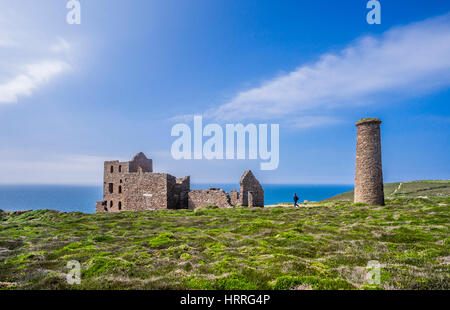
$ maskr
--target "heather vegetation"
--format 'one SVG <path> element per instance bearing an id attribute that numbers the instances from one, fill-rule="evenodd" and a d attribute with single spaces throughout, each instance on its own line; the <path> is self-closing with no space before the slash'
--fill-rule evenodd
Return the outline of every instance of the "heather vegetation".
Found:
<path id="1" fill-rule="evenodd" d="M 449 213 L 450 197 L 438 198 L 396 198 L 388 200 L 386 206 L 369 206 L 343 201 L 322 202 L 295 209 L 291 207 L 253 208 L 238 207 L 229 209 L 207 207 L 193 211 L 185 210 L 88 214 L 42 210 L 23 213 L 0 212 L 0 288 L 5 289 L 449 289 L 449 262 L 450 258 Z M 366 266 L 369 260 L 378 260 L 381 265 L 381 283 L 377 285 L 366 284 Z M 81 285 L 70 285 L 66 283 L 67 261 L 76 260 L 81 263 Z"/>

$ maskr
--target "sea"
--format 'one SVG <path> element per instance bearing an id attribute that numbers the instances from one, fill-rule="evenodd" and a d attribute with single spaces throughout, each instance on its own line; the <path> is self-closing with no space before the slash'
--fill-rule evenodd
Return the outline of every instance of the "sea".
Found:
<path id="1" fill-rule="evenodd" d="M 58 210 L 62 212 L 72 212 L 95 213 L 95 202 L 102 200 L 102 187 L 96 186 L 78 186 L 56 185 L 0 185 L 0 210 L 9 211 L 48 209 Z M 280 203 L 291 203 L 294 192 L 299 196 L 301 203 L 305 200 L 312 201 L 319 201 L 353 189 L 353 185 L 297 185 L 263 184 L 265 195 L 265 204 L 268 205 Z M 234 184 L 191 184 L 191 189 L 222 188 L 228 192 L 233 189 L 239 190 L 238 186 Z"/>

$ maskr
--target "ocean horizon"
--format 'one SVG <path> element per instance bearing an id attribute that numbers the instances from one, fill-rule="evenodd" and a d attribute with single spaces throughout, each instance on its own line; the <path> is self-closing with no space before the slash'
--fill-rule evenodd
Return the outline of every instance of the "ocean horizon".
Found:
<path id="1" fill-rule="evenodd" d="M 95 202 L 102 200 L 103 190 L 102 186 L 62 185 L 0 185 L 0 210 L 9 211 L 16 211 L 46 209 L 51 209 L 63 212 L 72 212 L 95 213 Z M 297 185 L 293 184 L 263 184 L 265 195 L 265 205 L 281 203 L 292 203 L 293 192 L 298 194 L 301 203 L 305 200 L 314 201 L 319 201 L 353 189 L 353 185 L 313 185 L 301 184 Z M 239 190 L 238 184 L 200 184 L 192 183 L 191 189 L 221 188 L 228 192 L 233 189 Z"/>

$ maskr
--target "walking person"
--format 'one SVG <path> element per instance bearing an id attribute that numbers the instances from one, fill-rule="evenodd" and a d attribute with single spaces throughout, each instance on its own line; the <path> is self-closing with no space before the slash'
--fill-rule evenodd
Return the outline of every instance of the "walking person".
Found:
<path id="1" fill-rule="evenodd" d="M 294 194 L 294 198 L 293 196 L 294 202 L 294 207 L 298 207 L 297 204 L 297 203 L 299 199 L 299 198 L 296 194 L 295 192 Z"/>

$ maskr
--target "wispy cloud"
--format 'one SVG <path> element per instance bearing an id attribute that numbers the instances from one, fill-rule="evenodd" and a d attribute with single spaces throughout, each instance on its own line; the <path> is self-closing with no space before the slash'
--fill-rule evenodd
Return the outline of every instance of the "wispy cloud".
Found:
<path id="1" fill-rule="evenodd" d="M 219 120 L 240 120 L 245 119 L 274 120 L 300 118 L 299 129 L 338 121 L 337 116 L 340 109 L 369 105 L 380 105 L 393 102 L 392 95 L 402 98 L 432 91 L 450 85 L 450 13 L 443 16 L 404 26 L 393 28 L 379 37 L 367 36 L 357 40 L 338 53 L 322 55 L 318 61 L 303 65 L 288 74 L 276 77 L 261 86 L 243 91 L 234 96 L 229 102 L 217 108 L 206 111 L 206 115 Z"/>
<path id="2" fill-rule="evenodd" d="M 24 66 L 19 74 L 12 78 L 8 81 L 0 85 L 0 103 L 10 103 L 17 102 L 19 96 L 30 96 L 34 90 L 49 81 L 50 79 L 68 69 L 69 65 L 64 62 L 56 60 L 52 60 L 50 61 L 46 61 Z"/>
<path id="3" fill-rule="evenodd" d="M 71 57 L 70 52 L 71 46 L 67 40 L 61 37 L 56 35 L 54 31 L 50 31 L 47 27 L 43 27 L 39 24 L 33 28 L 24 20 L 26 13 L 20 14 L 18 10 L 11 9 L 3 10 L 0 6 L 0 104 L 5 103 L 14 103 L 19 101 L 22 96 L 31 96 L 35 91 L 44 86 L 71 68 L 70 61 Z"/>

